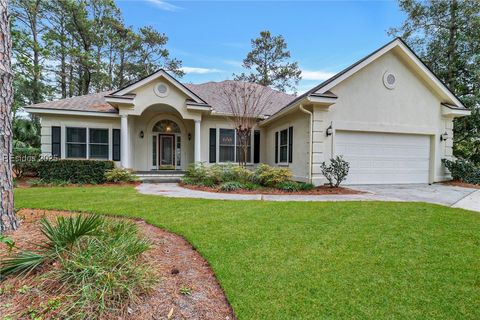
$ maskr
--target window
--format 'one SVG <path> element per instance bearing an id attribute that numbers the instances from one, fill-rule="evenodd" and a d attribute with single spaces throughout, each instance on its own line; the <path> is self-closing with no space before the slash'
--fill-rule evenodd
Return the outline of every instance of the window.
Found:
<path id="1" fill-rule="evenodd" d="M 109 143 L 109 136 L 108 129 L 89 129 L 89 159 L 108 159 Z"/>
<path id="2" fill-rule="evenodd" d="M 280 131 L 279 151 L 279 159 L 280 163 L 284 163 L 288 162 L 288 129 L 287 129 Z"/>
<path id="3" fill-rule="evenodd" d="M 288 128 L 280 131 L 275 132 L 275 163 L 291 163 L 293 158 L 293 126 Z"/>
<path id="4" fill-rule="evenodd" d="M 177 135 L 176 140 L 176 164 L 177 166 L 181 166 L 181 136 Z"/>
<path id="5" fill-rule="evenodd" d="M 235 162 L 235 129 L 220 129 L 219 146 L 219 162 Z"/>
<path id="6" fill-rule="evenodd" d="M 54 125 L 51 129 L 51 152 L 53 157 L 61 157 L 61 127 L 55 126 Z"/>
<path id="7" fill-rule="evenodd" d="M 157 136 L 155 135 L 153 136 L 152 137 L 152 164 L 155 168 L 157 165 Z"/>
<path id="8" fill-rule="evenodd" d="M 86 128 L 66 128 L 66 158 L 87 158 L 87 143 L 86 134 L 87 136 Z"/>

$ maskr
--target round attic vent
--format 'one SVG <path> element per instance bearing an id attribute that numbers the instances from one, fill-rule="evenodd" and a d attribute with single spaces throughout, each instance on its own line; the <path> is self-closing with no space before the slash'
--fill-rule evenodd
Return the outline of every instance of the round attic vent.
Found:
<path id="1" fill-rule="evenodd" d="M 397 81 L 396 78 L 396 76 L 392 73 L 388 71 L 386 73 L 385 71 L 383 78 L 383 82 L 386 88 L 391 89 L 389 90 L 394 89 L 395 86 Z"/>
<path id="2" fill-rule="evenodd" d="M 163 83 L 159 83 L 161 84 L 156 85 L 154 90 L 157 96 L 162 97 L 166 97 L 168 95 L 169 91 L 169 89 L 167 85 Z"/>

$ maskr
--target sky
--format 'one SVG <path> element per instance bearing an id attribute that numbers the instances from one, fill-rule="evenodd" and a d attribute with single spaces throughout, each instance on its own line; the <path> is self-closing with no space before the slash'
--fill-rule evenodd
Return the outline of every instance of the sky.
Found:
<path id="1" fill-rule="evenodd" d="M 117 0 L 117 4 L 121 10 L 126 24 L 138 28 L 149 24 L 169 37 L 167 47 L 171 56 L 181 60 L 186 75 L 179 81 L 197 83 L 232 79 L 232 74 L 242 72 L 242 62 L 251 48 L 251 39 L 258 37 L 261 30 L 269 30 L 274 35 L 282 35 L 285 39 L 291 54 L 292 61 L 297 61 L 302 71 L 302 79 L 297 88 L 300 94 L 325 80 L 392 39 L 387 33 L 389 28 L 400 26 L 406 16 L 399 10 L 397 1 L 206 1 L 123 0 L 122 0 Z"/>

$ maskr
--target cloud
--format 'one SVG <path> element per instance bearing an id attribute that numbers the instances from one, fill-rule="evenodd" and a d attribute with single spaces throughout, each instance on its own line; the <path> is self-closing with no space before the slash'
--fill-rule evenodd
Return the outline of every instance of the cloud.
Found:
<path id="1" fill-rule="evenodd" d="M 182 8 L 163 0 L 145 0 L 145 1 L 158 8 L 162 10 L 169 11 L 177 11 Z"/>
<path id="2" fill-rule="evenodd" d="M 218 69 L 213 68 L 209 68 L 193 67 L 182 67 L 181 70 L 188 74 L 200 74 L 219 73 L 223 71 Z"/>
<path id="3" fill-rule="evenodd" d="M 323 81 L 328 79 L 335 75 L 337 73 L 318 70 L 319 71 L 309 70 L 302 70 L 302 80 L 310 80 Z"/>
<path id="4" fill-rule="evenodd" d="M 230 60 L 224 60 L 220 61 L 227 65 L 235 67 L 242 67 L 243 62 L 242 61 Z"/>

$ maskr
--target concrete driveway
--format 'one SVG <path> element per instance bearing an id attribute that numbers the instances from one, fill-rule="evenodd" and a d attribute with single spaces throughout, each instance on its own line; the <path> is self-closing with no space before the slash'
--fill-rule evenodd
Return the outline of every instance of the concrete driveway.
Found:
<path id="1" fill-rule="evenodd" d="M 426 184 L 400 184 L 398 185 L 360 185 L 350 186 L 350 188 L 390 198 L 395 198 L 401 201 L 417 201 L 433 203 L 448 206 L 454 206 L 470 196 L 475 196 L 480 204 L 480 190 L 476 189 L 454 186 L 439 184 L 434 184 L 430 185 Z"/>

